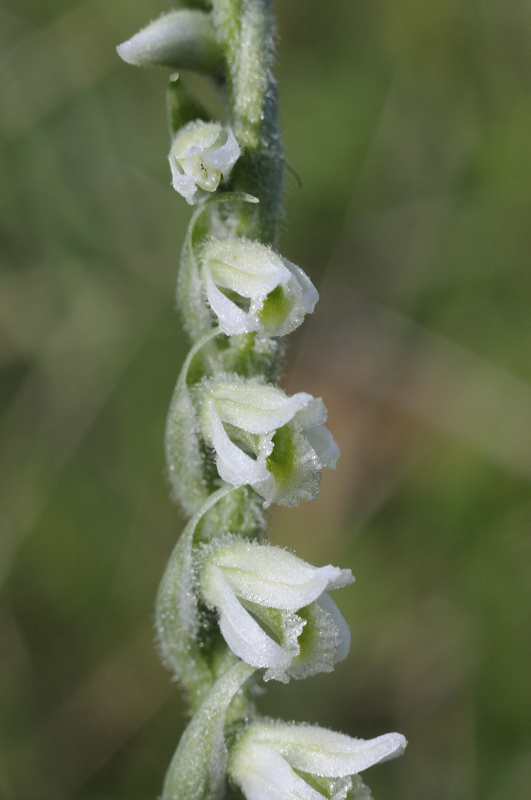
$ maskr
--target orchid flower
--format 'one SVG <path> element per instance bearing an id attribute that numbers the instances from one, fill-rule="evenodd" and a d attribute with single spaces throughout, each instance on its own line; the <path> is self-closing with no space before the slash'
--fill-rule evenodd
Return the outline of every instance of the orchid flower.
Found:
<path id="1" fill-rule="evenodd" d="M 229 757 L 229 773 L 232 779 L 242 790 L 247 800 L 343 800 L 353 788 L 352 777 L 371 766 L 401 755 L 408 743 L 400 733 L 390 733 L 368 740 L 357 739 L 319 727 L 303 724 L 291 724 L 278 721 L 259 721 L 249 725 L 234 746 Z M 358 787 L 365 788 L 359 782 Z"/>
<path id="2" fill-rule="evenodd" d="M 281 548 L 249 541 L 232 536 L 222 544 L 209 550 L 201 571 L 200 584 L 203 597 L 208 604 L 218 610 L 221 633 L 234 653 L 251 666 L 267 668 L 265 680 L 273 678 L 285 682 L 291 677 L 300 678 L 323 671 L 331 671 L 336 663 L 347 657 L 350 643 L 350 634 L 347 624 L 326 591 L 349 585 L 354 579 L 350 570 L 329 566 L 316 568 Z"/>
<path id="3" fill-rule="evenodd" d="M 267 384 L 239 379 L 236 375 L 234 380 L 208 381 L 203 385 L 201 425 L 204 438 L 215 450 L 217 467 L 221 478 L 234 485 L 250 485 L 264 498 L 266 507 L 273 502 L 287 506 L 296 506 L 302 499 L 311 500 L 317 496 L 322 468 L 334 469 L 340 451 L 324 424 L 327 414 L 322 400 L 302 392 L 289 397 L 280 388 Z"/>
<path id="4" fill-rule="evenodd" d="M 179 193 L 192 205 L 216 190 L 222 179 L 226 179 L 241 153 L 239 146 L 231 129 L 222 127 L 219 123 L 209 123 L 198 120 L 187 124 L 178 132 L 173 141 L 169 156 L 173 188 Z"/>
<path id="5" fill-rule="evenodd" d="M 259 242 L 233 238 L 211 240 L 203 249 L 202 260 L 207 299 L 219 322 L 220 329 L 227 335 L 255 332 L 263 336 L 283 336 L 295 330 L 302 322 L 305 315 L 312 312 L 319 296 L 311 281 L 301 269 Z"/>

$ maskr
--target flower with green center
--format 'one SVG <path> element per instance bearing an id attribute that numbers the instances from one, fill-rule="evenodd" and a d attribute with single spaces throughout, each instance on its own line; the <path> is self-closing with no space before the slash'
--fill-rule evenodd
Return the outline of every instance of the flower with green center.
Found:
<path id="1" fill-rule="evenodd" d="M 233 380 L 208 380 L 203 383 L 200 392 L 200 423 L 203 436 L 215 451 L 218 471 L 221 478 L 232 485 L 250 485 L 264 498 L 266 507 L 273 502 L 281 505 L 296 506 L 303 500 L 313 500 L 317 494 L 323 468 L 334 469 L 340 452 L 325 424 L 327 414 L 322 400 L 302 392 L 289 397 L 278 387 L 252 380 L 244 380 L 235 375 Z"/>
<path id="2" fill-rule="evenodd" d="M 219 123 L 209 123 L 198 120 L 187 124 L 178 132 L 173 141 L 169 156 L 173 188 L 183 196 L 189 204 L 194 204 L 217 189 L 221 181 L 227 178 L 241 151 L 231 129 L 222 127 Z"/>
<path id="3" fill-rule="evenodd" d="M 220 630 L 228 645 L 237 656 L 252 666 L 266 668 L 265 680 L 274 679 L 286 682 L 291 678 L 302 678 L 324 671 L 331 671 L 336 663 L 347 657 L 350 643 L 350 634 L 347 624 L 326 591 L 349 585 L 354 579 L 350 570 L 329 566 L 317 568 L 280 548 L 231 536 L 222 543 L 208 549 L 200 573 L 200 586 L 203 599 L 219 613 Z"/>
<path id="4" fill-rule="evenodd" d="M 208 241 L 202 250 L 201 259 L 205 288 L 208 301 L 219 322 L 219 326 L 223 333 L 230 335 L 255 332 L 262 336 L 283 336 L 295 330 L 302 322 L 306 314 L 312 313 L 319 296 L 311 281 L 301 269 L 266 246 L 258 242 L 233 237 Z"/>
<path id="5" fill-rule="evenodd" d="M 229 758 L 229 774 L 248 800 L 345 800 L 347 794 L 354 790 L 354 798 L 366 796 L 363 785 L 359 779 L 353 787 L 352 777 L 371 766 L 399 756 L 404 752 L 407 742 L 401 734 L 389 733 L 370 740 L 357 739 L 316 726 L 275 721 L 259 721 L 248 725 L 231 751 Z"/>

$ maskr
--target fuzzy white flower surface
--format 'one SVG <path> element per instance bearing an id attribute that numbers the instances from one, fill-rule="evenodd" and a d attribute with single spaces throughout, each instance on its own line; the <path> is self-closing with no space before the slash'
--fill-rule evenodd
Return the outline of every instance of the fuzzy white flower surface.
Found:
<path id="1" fill-rule="evenodd" d="M 251 666 L 267 668 L 264 680 L 276 679 L 287 683 L 290 677 L 301 678 L 323 671 L 331 671 L 337 662 L 347 657 L 350 643 L 350 629 L 326 591 L 349 585 L 354 579 L 350 570 L 328 566 L 317 568 L 280 548 L 231 536 L 225 543 L 208 552 L 200 577 L 201 592 L 207 603 L 218 610 L 220 629 L 228 645 L 236 655 Z"/>
<path id="2" fill-rule="evenodd" d="M 169 156 L 173 188 L 179 193 L 192 205 L 217 189 L 222 179 L 226 179 L 241 153 L 239 146 L 231 129 L 223 127 L 218 123 L 197 120 L 187 124 L 178 132 L 173 141 Z"/>
<path id="3" fill-rule="evenodd" d="M 401 734 L 391 733 L 368 740 L 357 739 L 316 726 L 269 721 L 259 721 L 248 726 L 233 748 L 229 758 L 229 773 L 232 779 L 242 790 L 247 800 L 338 800 L 344 800 L 352 787 L 351 777 L 373 765 L 397 757 L 403 753 L 407 743 Z"/>
<path id="4" fill-rule="evenodd" d="M 327 414 L 322 400 L 302 392 L 290 397 L 276 386 L 240 379 L 236 376 L 234 380 L 206 382 L 203 392 L 200 419 L 202 432 L 206 440 L 215 449 L 218 472 L 222 479 L 234 485 L 251 485 L 264 499 L 266 507 L 273 502 L 287 506 L 296 506 L 302 500 L 313 500 L 317 495 L 323 468 L 334 469 L 339 455 L 339 449 L 325 425 Z"/>
<path id="5" fill-rule="evenodd" d="M 258 242 L 233 237 L 209 241 L 202 251 L 202 260 L 207 299 L 219 322 L 219 326 L 223 333 L 230 335 L 255 332 L 263 336 L 283 336 L 295 330 L 302 322 L 306 314 L 312 313 L 320 296 L 311 281 L 301 269 L 266 246 Z"/>

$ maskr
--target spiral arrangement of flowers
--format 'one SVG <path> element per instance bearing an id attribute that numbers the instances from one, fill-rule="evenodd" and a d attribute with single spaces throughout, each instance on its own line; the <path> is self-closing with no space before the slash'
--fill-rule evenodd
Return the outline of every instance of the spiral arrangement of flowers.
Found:
<path id="1" fill-rule="evenodd" d="M 175 497 L 191 517 L 171 556 L 158 593 L 156 623 L 162 658 L 183 687 L 193 715 L 166 774 L 161 800 L 219 800 L 244 796 L 248 800 L 365 800 L 371 797 L 358 772 L 402 753 L 407 742 L 396 732 L 363 741 L 311 725 L 281 722 L 261 717 L 253 701 L 259 681 L 300 679 L 330 670 L 349 653 L 350 630 L 329 593 L 353 582 L 351 571 L 330 566 L 314 567 L 265 539 L 264 508 L 273 503 L 291 506 L 316 498 L 323 468 L 334 469 L 340 452 L 325 424 L 327 414 L 322 400 L 301 391 L 289 398 L 276 384 L 285 336 L 297 328 L 319 299 L 308 275 L 277 252 L 283 161 L 276 111 L 276 90 L 272 72 L 274 26 L 268 0 L 190 0 L 189 6 L 162 16 L 117 49 L 127 63 L 194 70 L 209 78 L 225 102 L 226 119 L 214 121 L 174 72 L 169 79 L 168 103 L 172 140 L 169 158 L 173 186 L 194 209 L 184 243 L 177 286 L 177 302 L 193 346 L 182 368 L 170 407 L 166 432 L 168 475 Z"/>

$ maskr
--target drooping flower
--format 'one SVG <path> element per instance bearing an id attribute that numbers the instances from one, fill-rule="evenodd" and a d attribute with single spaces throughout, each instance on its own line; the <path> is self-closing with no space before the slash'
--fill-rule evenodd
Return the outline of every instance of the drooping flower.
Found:
<path id="1" fill-rule="evenodd" d="M 301 269 L 266 246 L 258 242 L 233 237 L 209 241 L 202 251 L 203 274 L 208 302 L 218 319 L 220 328 L 227 335 L 255 332 L 264 336 L 283 336 L 295 330 L 302 322 L 305 315 L 312 312 L 319 296 L 311 281 Z"/>
<path id="2" fill-rule="evenodd" d="M 303 724 L 293 724 L 268 720 L 252 723 L 247 727 L 231 751 L 229 758 L 229 773 L 232 779 L 242 790 L 248 800 L 344 800 L 353 787 L 352 777 L 371 766 L 401 755 L 408 743 L 401 734 L 391 733 L 368 740 L 357 739 L 319 727 Z"/>
<path id="3" fill-rule="evenodd" d="M 227 178 L 241 151 L 232 130 L 217 123 L 198 120 L 186 124 L 176 135 L 172 144 L 169 156 L 173 188 L 178 192 L 192 205 L 216 190 L 222 180 Z"/>
<path id="4" fill-rule="evenodd" d="M 250 485 L 265 499 L 264 507 L 273 502 L 288 506 L 298 505 L 301 500 L 313 500 L 317 494 L 323 468 L 334 469 L 340 452 L 325 424 L 327 413 L 322 400 L 302 392 L 290 397 L 277 387 L 234 376 L 234 380 L 208 381 L 203 384 L 200 419 L 202 434 L 215 451 L 218 471 L 222 479 L 234 485 Z"/>
<path id="5" fill-rule="evenodd" d="M 220 629 L 228 645 L 237 656 L 252 666 L 266 668 L 265 681 L 273 678 L 287 683 L 290 677 L 303 678 L 321 671 L 331 671 L 336 663 L 347 657 L 350 643 L 350 633 L 346 623 L 327 591 L 348 585 L 354 581 L 350 570 L 328 566 L 317 568 L 280 548 L 231 536 L 213 549 L 209 549 L 201 570 L 200 579 L 201 594 L 208 604 L 218 610 Z"/>

